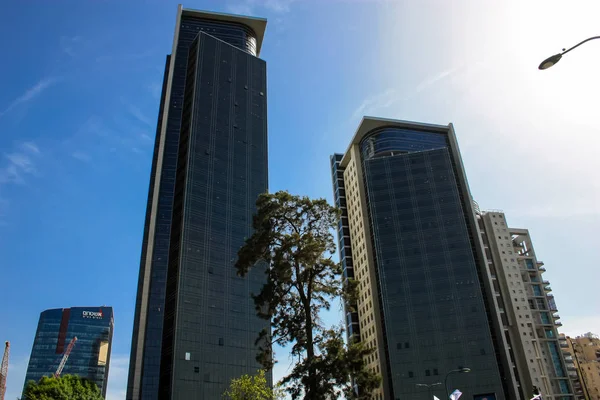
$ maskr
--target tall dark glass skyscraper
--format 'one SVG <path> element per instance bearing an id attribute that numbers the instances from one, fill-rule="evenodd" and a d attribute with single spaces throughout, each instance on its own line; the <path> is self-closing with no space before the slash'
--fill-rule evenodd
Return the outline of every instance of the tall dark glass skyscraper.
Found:
<path id="1" fill-rule="evenodd" d="M 359 281 L 357 303 L 348 308 L 346 318 L 349 334 L 377 350 L 367 358 L 368 366 L 383 377 L 382 386 L 374 393 L 377 400 L 431 399 L 427 389 L 417 385 L 443 383 L 448 373 L 448 389 L 460 388 L 465 399 L 503 400 L 513 398 L 514 378 L 506 367 L 507 347 L 502 338 L 497 306 L 492 293 L 468 185 L 452 125 L 444 126 L 366 117 L 362 121 L 346 153 L 333 155 L 331 159 L 335 201 L 343 213 L 338 232 L 341 259 L 345 278 Z M 433 394 L 440 398 L 447 398 L 442 385 L 432 387 Z M 456 370 L 471 369 L 466 374 Z"/>
<path id="2" fill-rule="evenodd" d="M 70 374 L 91 380 L 97 384 L 103 396 L 105 396 L 107 387 L 114 321 L 112 307 L 102 307 L 80 307 L 52 309 L 43 311 L 40 316 L 26 375 L 26 383 L 31 380 L 37 382 L 44 376 L 52 376 L 56 371 L 71 340 L 78 337 L 62 371 L 62 375 Z"/>
<path id="3" fill-rule="evenodd" d="M 238 250 L 251 233 L 256 198 L 267 189 L 267 132 L 266 63 L 258 57 L 267 20 L 184 9 L 178 9 L 173 49 L 166 61 L 147 207 L 135 315 L 127 394 L 127 399 L 219 399 L 232 378 L 258 370 L 256 340 L 260 331 L 270 325 L 256 316 L 251 293 L 258 293 L 265 279 L 263 271 L 255 270 L 246 278 L 237 278 L 234 266 Z"/>

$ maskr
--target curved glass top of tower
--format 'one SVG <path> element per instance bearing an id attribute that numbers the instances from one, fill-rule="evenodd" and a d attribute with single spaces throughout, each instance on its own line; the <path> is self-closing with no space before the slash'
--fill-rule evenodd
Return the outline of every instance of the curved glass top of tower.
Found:
<path id="1" fill-rule="evenodd" d="M 257 56 L 257 40 L 255 32 L 249 27 L 241 23 L 235 22 L 212 20 L 185 15 L 182 19 L 182 28 L 195 29 L 198 33 L 202 32 L 215 37 L 254 56 Z"/>
<path id="2" fill-rule="evenodd" d="M 419 131 L 391 126 L 374 129 L 365 135 L 360 143 L 361 156 L 363 161 L 375 158 L 390 156 L 396 154 L 411 153 L 448 147 L 447 139 L 447 135 L 442 133 Z"/>

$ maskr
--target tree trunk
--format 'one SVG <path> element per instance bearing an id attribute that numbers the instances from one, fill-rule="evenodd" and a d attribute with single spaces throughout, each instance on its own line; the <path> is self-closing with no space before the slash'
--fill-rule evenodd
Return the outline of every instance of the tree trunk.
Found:
<path id="1" fill-rule="evenodd" d="M 308 378 L 308 384 L 306 388 L 306 395 L 305 400 L 317 400 L 318 392 L 318 385 L 317 372 L 313 363 L 315 355 L 313 332 L 313 324 L 310 304 L 310 300 L 303 295 L 303 303 L 306 313 L 306 332 L 307 344 L 306 342 L 307 360 L 309 361 Z"/>

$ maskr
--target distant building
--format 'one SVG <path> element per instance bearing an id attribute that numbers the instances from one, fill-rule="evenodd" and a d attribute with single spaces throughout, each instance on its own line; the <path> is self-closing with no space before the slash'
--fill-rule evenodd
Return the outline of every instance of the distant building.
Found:
<path id="1" fill-rule="evenodd" d="M 76 307 L 43 311 L 40 316 L 31 354 L 27 371 L 25 385 L 29 380 L 38 381 L 44 376 L 52 376 L 57 369 L 65 351 L 73 337 L 78 337 L 61 375 L 69 374 L 89 379 L 97 384 L 101 391 L 103 398 L 106 394 L 114 322 L 112 307 Z"/>
<path id="2" fill-rule="evenodd" d="M 356 304 L 347 304 L 346 317 L 349 336 L 361 341 L 376 351 L 367 358 L 368 367 L 382 376 L 382 385 L 374 394 L 374 399 L 431 399 L 430 394 L 447 399 L 442 385 L 431 387 L 431 393 L 416 384 L 433 384 L 447 380 L 450 391 L 459 387 L 465 399 L 512 399 L 516 383 L 502 355 L 505 351 L 493 297 L 488 294 L 490 284 L 477 226 L 476 216 L 453 127 L 368 117 L 364 116 L 345 154 L 334 154 L 331 158 L 335 204 L 343 211 L 338 234 L 344 278 L 357 280 L 359 291 Z M 469 373 L 457 373 L 461 369 L 470 368 Z"/>
<path id="3" fill-rule="evenodd" d="M 584 335 L 573 338 L 569 337 L 562 337 L 563 343 L 567 350 L 573 366 L 572 370 L 576 373 L 581 386 L 581 394 L 580 399 L 593 400 L 600 400 L 600 340 L 598 336 L 589 333 Z"/>
<path id="4" fill-rule="evenodd" d="M 560 332 L 559 337 L 559 344 L 562 350 L 565 361 L 565 363 L 571 383 L 573 388 L 575 400 L 588 400 L 589 398 L 584 391 L 583 381 L 581 376 L 575 363 L 566 335 Z"/>
<path id="5" fill-rule="evenodd" d="M 504 339 L 510 347 L 510 362 L 520 390 L 520 398 L 527 399 L 532 397 L 534 386 L 538 387 L 545 400 L 573 399 L 573 390 L 565 358 L 559 342 L 558 327 L 562 326 L 550 284 L 542 275 L 546 270 L 543 263 L 537 259 L 528 229 L 509 228 L 504 213 L 500 211 L 481 211 L 476 213 L 487 260 L 487 266 L 492 279 L 494 293 L 501 317 Z"/>

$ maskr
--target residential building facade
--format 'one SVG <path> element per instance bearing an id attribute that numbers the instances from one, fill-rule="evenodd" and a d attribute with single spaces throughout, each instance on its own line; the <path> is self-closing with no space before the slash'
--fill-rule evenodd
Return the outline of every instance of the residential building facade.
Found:
<path id="1" fill-rule="evenodd" d="M 26 375 L 25 385 L 30 381 L 38 382 L 43 376 L 51 376 L 55 374 L 72 339 L 77 338 L 65 365 L 62 371 L 62 375 L 70 374 L 85 378 L 97 384 L 103 397 L 106 396 L 114 322 L 112 307 L 78 307 L 51 309 L 43 311 L 40 315 Z"/>
<path id="2" fill-rule="evenodd" d="M 269 322 L 257 317 L 251 295 L 259 291 L 266 279 L 262 270 L 256 267 L 246 278 L 237 277 L 234 266 L 238 250 L 251 233 L 256 200 L 268 187 L 266 75 L 266 63 L 259 56 L 267 20 L 262 19 L 184 9 L 179 5 L 172 51 L 166 60 L 147 206 L 135 314 L 127 395 L 127 400 L 182 399 L 219 399 L 232 379 L 246 373 L 253 373 L 260 367 L 256 360 L 258 346 L 255 342 L 261 330 L 269 327 Z"/>
<path id="3" fill-rule="evenodd" d="M 487 272 L 471 196 L 452 124 L 445 126 L 368 117 L 364 117 L 346 152 L 331 157 L 335 204 L 343 211 L 338 234 L 344 278 L 358 280 L 359 295 L 356 304 L 347 304 L 346 317 L 349 337 L 364 342 L 376 351 L 367 359 L 368 367 L 382 376 L 382 384 L 375 394 L 375 399 L 429 399 L 428 390 L 419 385 L 447 381 L 449 391 L 459 387 L 464 398 L 511 399 L 516 382 L 505 362 L 508 358 L 499 328 L 500 324 L 493 296 L 489 296 L 491 280 Z M 445 399 L 444 386 L 434 386 L 431 393 Z"/>
<path id="4" fill-rule="evenodd" d="M 579 398 L 587 400 L 600 400 L 600 339 L 597 335 L 590 333 L 585 334 L 574 338 L 562 335 L 561 339 L 562 345 L 567 351 L 565 358 L 572 364 L 571 368 L 568 364 L 569 372 L 575 374 L 581 389 Z"/>
<path id="5" fill-rule="evenodd" d="M 499 211 L 483 211 L 476 214 L 484 246 L 488 270 L 493 282 L 493 290 L 500 313 L 503 326 L 503 334 L 508 345 L 512 369 L 518 383 L 520 399 L 528 399 L 532 397 L 535 385 L 539 389 L 545 400 L 572 399 L 574 393 L 564 356 L 559 341 L 558 327 L 562 326 L 550 283 L 542 277 L 545 271 L 544 262 L 538 261 L 528 229 L 509 228 L 504 212 Z"/>

